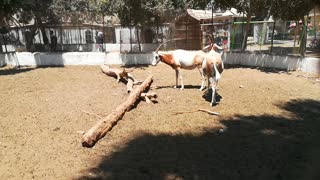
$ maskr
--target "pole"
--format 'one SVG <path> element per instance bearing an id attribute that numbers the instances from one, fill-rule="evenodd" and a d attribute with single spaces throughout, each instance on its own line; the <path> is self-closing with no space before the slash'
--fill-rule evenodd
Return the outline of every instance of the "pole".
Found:
<path id="1" fill-rule="evenodd" d="M 4 42 L 6 53 L 8 52 L 7 49 L 6 39 L 5 38 L 3 34 L 2 33 L 2 37 Z M 2 48 L 2 47 L 1 46 L 1 48 Z"/>
<path id="2" fill-rule="evenodd" d="M 274 34 L 276 22 L 276 20 L 274 19 L 272 33 L 271 42 L 271 46 L 270 51 L 272 54 L 273 48 Z"/>
<path id="3" fill-rule="evenodd" d="M 316 41 L 316 26 L 317 28 L 316 21 L 316 5 L 314 8 L 314 35 Z"/>

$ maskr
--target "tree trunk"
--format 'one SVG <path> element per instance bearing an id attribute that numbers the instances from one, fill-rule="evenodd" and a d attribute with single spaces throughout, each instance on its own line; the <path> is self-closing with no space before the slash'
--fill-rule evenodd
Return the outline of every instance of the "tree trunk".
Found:
<path id="1" fill-rule="evenodd" d="M 43 26 L 41 27 L 40 28 L 42 35 L 44 44 L 47 45 L 49 44 L 49 41 L 44 27 Z"/>
<path id="2" fill-rule="evenodd" d="M 140 53 L 141 51 L 141 44 L 140 39 L 139 26 L 136 26 L 136 34 L 138 43 L 139 51 Z"/>
<path id="3" fill-rule="evenodd" d="M 2 42 L 0 40 L 0 53 L 3 52 L 2 46 Z"/>
<path id="4" fill-rule="evenodd" d="M 307 13 L 307 17 L 306 20 L 303 16 L 302 21 L 303 26 L 302 31 L 300 37 L 301 35 L 300 49 L 300 53 L 303 58 L 305 55 L 306 50 L 307 38 L 307 29 L 308 23 L 307 18 L 308 20 L 308 15 Z"/>
<path id="5" fill-rule="evenodd" d="M 82 140 L 82 146 L 85 147 L 93 147 L 97 141 L 105 136 L 107 132 L 111 130 L 117 123 L 120 119 L 121 120 L 125 113 L 133 108 L 136 103 L 140 100 L 141 93 L 142 93 L 149 89 L 150 85 L 152 84 L 153 80 L 152 76 L 150 75 L 141 85 L 134 89 L 134 90 L 129 96 L 127 100 L 121 104 L 110 114 L 106 117 L 98 121 L 99 122 L 95 125 L 84 134 Z"/>
<path id="6" fill-rule="evenodd" d="M 2 36 L 5 48 L 5 50 L 6 54 L 8 51 L 7 52 L 7 47 L 6 40 L 4 34 L 2 34 Z M 2 46 L 1 44 L 1 48 L 2 50 Z"/>
<path id="7" fill-rule="evenodd" d="M 247 43 L 248 35 L 250 28 L 251 17 L 251 13 L 249 12 L 247 15 L 246 25 L 243 39 L 242 46 L 242 51 L 245 51 L 247 47 Z"/>
<path id="8" fill-rule="evenodd" d="M 294 31 L 294 47 L 296 47 L 297 34 L 299 33 L 299 21 L 295 21 L 296 25 Z M 299 45 L 299 40 L 298 43 Z"/>
<path id="9" fill-rule="evenodd" d="M 274 20 L 273 25 L 272 33 L 271 42 L 271 46 L 270 51 L 272 54 L 273 49 L 273 45 L 274 35 L 276 23 L 276 20 Z"/>
<path id="10" fill-rule="evenodd" d="M 264 18 L 265 23 L 264 21 L 262 29 L 262 35 L 261 39 L 260 44 L 264 44 L 268 42 L 268 25 L 267 21 L 268 21 L 271 15 L 271 13 L 270 15 L 271 11 L 269 8 L 267 16 Z"/>

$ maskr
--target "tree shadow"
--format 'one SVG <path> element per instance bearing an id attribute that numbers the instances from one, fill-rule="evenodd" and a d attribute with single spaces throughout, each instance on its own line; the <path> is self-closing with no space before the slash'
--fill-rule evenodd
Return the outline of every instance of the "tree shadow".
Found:
<path id="1" fill-rule="evenodd" d="M 245 69 L 255 69 L 261 71 L 259 72 L 264 72 L 268 74 L 271 73 L 275 73 L 279 74 L 284 73 L 289 73 L 285 70 L 276 68 L 260 67 L 245 66 L 243 65 L 233 65 L 227 64 L 226 66 L 225 64 L 225 69 L 242 69 L 240 68 Z"/>
<path id="2" fill-rule="evenodd" d="M 34 67 L 27 67 L 23 68 L 7 68 L 3 69 L 5 68 L 0 68 L 0 76 L 5 75 L 13 75 L 22 73 L 34 70 L 36 68 Z"/>
<path id="3" fill-rule="evenodd" d="M 144 64 L 140 64 L 136 65 L 132 64 L 125 65 L 127 64 L 120 66 L 124 68 L 138 69 L 142 70 L 146 70 L 146 68 L 147 68 L 152 65 Z"/>
<path id="4" fill-rule="evenodd" d="M 0 68 L 0 76 L 5 75 L 13 75 L 27 72 L 37 69 L 42 68 L 40 69 L 47 68 L 61 68 L 64 66 L 48 66 L 32 67 L 24 66 L 22 67 L 10 68 L 4 67 L 6 68 Z"/>
<path id="5" fill-rule="evenodd" d="M 219 179 L 227 180 L 238 179 L 280 180 L 289 179 L 320 179 L 320 174 L 318 170 L 320 159 L 319 153 L 320 147 L 319 139 L 320 137 L 320 101 L 299 99 L 290 101 L 286 103 L 276 105 L 292 114 L 292 118 L 271 115 L 251 116 L 238 115 L 233 117 L 219 120 L 225 127 L 224 129 L 212 128 L 205 129 L 203 134 L 197 136 L 190 134 L 173 135 L 165 134 L 157 135 L 147 134 L 143 134 L 126 144 L 124 148 L 118 149 L 110 156 L 103 157 L 97 166 L 85 172 L 83 176 L 77 179 L 137 179 L 141 180 L 146 179 Z"/>

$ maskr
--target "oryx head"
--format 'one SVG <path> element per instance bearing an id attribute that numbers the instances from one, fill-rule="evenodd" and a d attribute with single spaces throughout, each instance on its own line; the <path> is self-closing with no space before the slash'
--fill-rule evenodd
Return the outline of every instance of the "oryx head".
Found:
<path id="1" fill-rule="evenodd" d="M 171 41 L 173 40 L 169 40 L 165 42 L 159 45 L 160 46 L 156 49 L 157 50 L 153 52 L 153 59 L 151 64 L 154 66 L 158 64 L 161 60 L 161 56 L 160 58 L 161 55 L 159 54 L 159 50 L 161 47 L 161 46 L 170 41 Z"/>
<path id="2" fill-rule="evenodd" d="M 151 64 L 154 66 L 158 64 L 159 63 L 161 59 L 160 58 L 160 54 L 159 56 L 158 52 L 153 52 L 153 59 Z"/>

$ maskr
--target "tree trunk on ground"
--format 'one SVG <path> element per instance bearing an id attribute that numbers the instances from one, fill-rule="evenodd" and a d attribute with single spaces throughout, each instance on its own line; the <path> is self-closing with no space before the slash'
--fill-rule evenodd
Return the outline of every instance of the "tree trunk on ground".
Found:
<path id="1" fill-rule="evenodd" d="M 133 91 L 134 79 L 132 77 L 128 77 L 127 82 L 127 92 L 130 93 Z"/>
<path id="2" fill-rule="evenodd" d="M 111 130 L 117 123 L 120 119 L 121 120 L 125 113 L 133 108 L 136 103 L 140 100 L 141 93 L 142 93 L 149 89 L 150 85 L 152 84 L 153 80 L 152 76 L 150 75 L 141 85 L 134 89 L 132 93 L 131 92 L 127 100 L 121 104 L 110 114 L 106 117 L 98 121 L 99 122 L 95 125 L 84 134 L 82 140 L 82 146 L 85 147 L 93 147 L 97 141 L 105 136 L 107 132 Z"/>
<path id="3" fill-rule="evenodd" d="M 247 15 L 246 25 L 243 39 L 242 46 L 242 51 L 245 51 L 247 47 L 247 43 L 248 35 L 250 28 L 251 17 L 251 13 L 249 12 Z"/>

